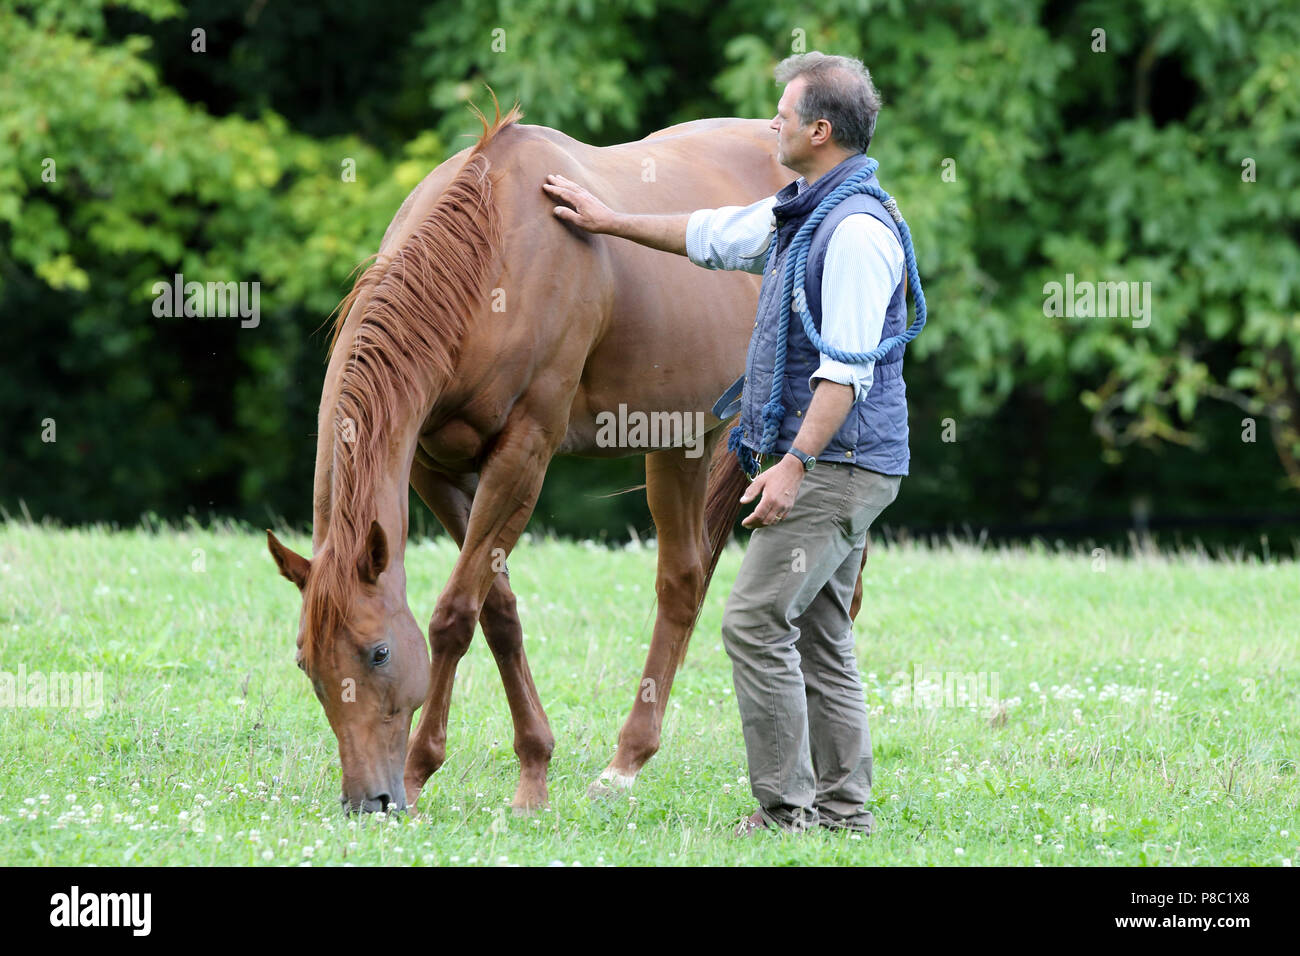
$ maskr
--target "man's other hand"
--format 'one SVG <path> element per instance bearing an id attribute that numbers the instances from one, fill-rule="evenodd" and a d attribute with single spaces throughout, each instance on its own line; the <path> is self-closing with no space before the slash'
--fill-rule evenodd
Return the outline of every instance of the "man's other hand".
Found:
<path id="1" fill-rule="evenodd" d="M 793 505 L 801 482 L 804 476 L 803 464 L 794 456 L 787 454 L 775 465 L 758 475 L 741 496 L 740 503 L 745 504 L 762 494 L 756 510 L 742 521 L 742 526 L 750 529 L 774 524 L 784 519 Z"/>

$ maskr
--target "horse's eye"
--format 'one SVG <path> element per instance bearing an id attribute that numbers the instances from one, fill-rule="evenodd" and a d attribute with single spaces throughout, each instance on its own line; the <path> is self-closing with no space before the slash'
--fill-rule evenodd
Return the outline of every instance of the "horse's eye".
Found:
<path id="1" fill-rule="evenodd" d="M 389 649 L 387 645 L 379 645 L 374 651 L 372 655 L 372 666 L 378 666 L 383 665 L 389 658 Z"/>

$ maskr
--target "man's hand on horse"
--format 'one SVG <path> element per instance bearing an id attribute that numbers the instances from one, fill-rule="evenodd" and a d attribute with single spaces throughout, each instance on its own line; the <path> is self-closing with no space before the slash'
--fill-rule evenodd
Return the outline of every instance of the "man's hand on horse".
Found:
<path id="1" fill-rule="evenodd" d="M 582 186 L 557 174 L 550 174 L 541 188 L 551 197 L 569 205 L 554 207 L 553 214 L 559 219 L 593 233 L 610 233 L 617 222 L 617 214 Z"/>
<path id="2" fill-rule="evenodd" d="M 786 455 L 775 465 L 758 475 L 741 496 L 740 502 L 745 505 L 761 494 L 760 502 L 753 512 L 742 521 L 742 526 L 750 529 L 774 524 L 784 519 L 794 504 L 798 489 L 804 475 L 804 467 L 797 457 Z"/>

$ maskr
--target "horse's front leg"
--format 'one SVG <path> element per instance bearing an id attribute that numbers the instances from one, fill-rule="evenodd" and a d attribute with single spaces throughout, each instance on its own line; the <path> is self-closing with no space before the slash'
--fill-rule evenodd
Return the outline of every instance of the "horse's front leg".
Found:
<path id="1" fill-rule="evenodd" d="M 479 618 L 485 637 L 497 663 L 507 697 L 514 728 L 514 750 L 520 762 L 520 780 L 512 805 L 519 811 L 540 808 L 547 800 L 547 769 L 555 741 L 535 687 L 524 651 L 522 630 L 515 599 L 502 562 L 502 569 L 495 577 Z M 412 468 L 410 482 L 421 498 L 451 535 L 459 547 L 463 547 L 471 513 L 476 475 L 465 481 L 457 482 L 420 464 L 418 457 Z"/>
<path id="2" fill-rule="evenodd" d="M 564 436 L 563 420 L 554 422 L 554 405 L 547 419 L 532 415 L 517 405 L 483 465 L 458 560 L 440 597 L 430 623 L 431 663 L 429 693 L 408 749 L 405 772 L 407 806 L 413 805 L 427 779 L 445 760 L 448 711 L 456 666 L 467 650 L 495 578 L 529 520 L 557 441 Z M 550 730 L 539 736 L 540 749 L 529 757 L 529 774 L 522 776 L 515 806 L 535 806 L 546 801 L 545 767 L 549 758 Z M 541 706 L 533 689 L 531 705 L 541 714 Z M 517 662 L 526 669 L 520 652 Z"/>

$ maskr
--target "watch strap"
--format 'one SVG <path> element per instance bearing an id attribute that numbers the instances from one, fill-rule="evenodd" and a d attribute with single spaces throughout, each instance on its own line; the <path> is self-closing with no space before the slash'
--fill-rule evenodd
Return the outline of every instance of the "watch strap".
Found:
<path id="1" fill-rule="evenodd" d="M 808 455 L 799 450 L 792 445 L 789 450 L 803 465 L 805 472 L 810 471 L 817 461 L 814 456 Z"/>

